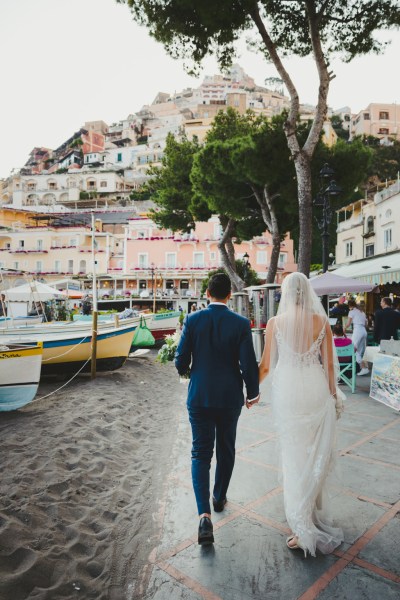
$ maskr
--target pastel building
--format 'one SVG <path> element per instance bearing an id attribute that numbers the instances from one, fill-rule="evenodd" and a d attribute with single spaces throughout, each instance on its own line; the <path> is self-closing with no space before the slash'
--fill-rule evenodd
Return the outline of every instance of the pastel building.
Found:
<path id="1" fill-rule="evenodd" d="M 351 136 L 369 135 L 383 139 L 387 138 L 400 139 L 399 135 L 400 113 L 400 106 L 395 103 L 370 103 L 365 109 L 360 111 L 357 115 L 353 116 L 352 123 Z"/>
<path id="2" fill-rule="evenodd" d="M 3 187 L 0 204 L 9 204 L 17 208 L 43 206 L 52 206 L 71 203 L 77 203 L 81 198 L 83 192 L 114 198 L 123 198 L 128 197 L 132 187 L 125 183 L 124 177 L 117 170 L 101 168 L 93 169 L 87 167 L 79 170 L 71 170 L 65 173 L 51 173 L 32 175 L 16 175 L 8 179 L 7 186 Z"/>
<path id="3" fill-rule="evenodd" d="M 79 218 L 67 217 L 68 213 L 56 215 L 41 213 L 29 213 L 12 209 L 3 208 L 0 213 L 0 268 L 4 270 L 8 269 L 42 277 L 49 281 L 59 278 L 60 274 L 82 276 L 93 272 L 92 233 L 89 225 L 75 223 Z M 96 272 L 106 274 L 108 270 L 111 255 L 120 236 L 103 231 L 101 221 L 97 221 L 95 234 Z"/>
<path id="4" fill-rule="evenodd" d="M 336 253 L 337 274 L 350 277 L 354 277 L 378 284 L 400 283 L 400 182 L 398 181 L 375 194 L 373 201 L 360 200 L 338 210 L 338 219 Z M 399 295 L 399 289 L 395 292 Z"/>
<path id="5" fill-rule="evenodd" d="M 183 295 L 198 297 L 202 282 L 210 270 L 221 267 L 221 260 L 218 244 L 222 232 L 218 217 L 212 217 L 208 222 L 198 223 L 190 233 L 180 234 L 158 228 L 152 220 L 146 217 L 139 217 L 129 220 L 125 235 L 125 248 L 124 257 L 111 258 L 109 272 L 123 275 L 126 280 L 126 287 L 136 293 L 144 293 L 154 287 L 161 294 L 179 293 Z M 260 279 L 265 279 L 272 251 L 271 235 L 266 231 L 262 236 L 235 245 L 236 256 L 239 260 L 247 252 L 251 266 L 259 275 Z M 281 245 L 277 281 L 281 281 L 283 274 L 297 270 L 293 253 L 293 242 L 288 233 Z"/>

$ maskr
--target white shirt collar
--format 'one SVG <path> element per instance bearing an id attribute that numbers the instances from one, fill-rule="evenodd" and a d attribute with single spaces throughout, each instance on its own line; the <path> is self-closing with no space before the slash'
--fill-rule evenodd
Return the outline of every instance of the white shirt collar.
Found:
<path id="1" fill-rule="evenodd" d="M 215 302 L 211 302 L 210 301 L 209 306 L 212 305 L 218 305 L 227 307 L 226 303 L 222 302 L 214 301 Z"/>

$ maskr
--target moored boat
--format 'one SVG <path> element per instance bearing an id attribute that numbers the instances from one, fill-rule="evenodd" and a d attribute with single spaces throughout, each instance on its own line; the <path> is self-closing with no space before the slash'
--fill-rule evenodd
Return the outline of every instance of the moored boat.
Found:
<path id="1" fill-rule="evenodd" d="M 152 320 L 147 324 L 156 341 L 156 342 L 164 339 L 166 335 L 169 335 L 174 333 L 178 327 L 180 315 L 181 314 L 178 310 L 173 312 L 164 312 L 156 313 L 152 315 Z"/>
<path id="2" fill-rule="evenodd" d="M 0 344 L 0 411 L 8 411 L 15 410 L 24 406 L 32 401 L 36 394 L 40 378 L 43 348 L 41 343 L 25 345 L 11 343 L 6 345 Z"/>
<path id="3" fill-rule="evenodd" d="M 76 372 L 81 369 L 83 372 L 90 371 L 91 366 L 90 361 L 91 356 L 92 330 L 80 331 L 63 331 L 61 327 L 57 332 L 49 333 L 25 333 L 21 331 L 10 336 L 0 334 L 0 344 L 17 343 L 21 345 L 28 345 L 39 341 L 43 343 L 43 352 L 42 375 L 65 374 Z M 108 327 L 98 331 L 97 340 L 96 371 L 105 371 L 118 369 L 123 365 L 129 354 L 136 325 L 125 324 L 115 327 Z"/>

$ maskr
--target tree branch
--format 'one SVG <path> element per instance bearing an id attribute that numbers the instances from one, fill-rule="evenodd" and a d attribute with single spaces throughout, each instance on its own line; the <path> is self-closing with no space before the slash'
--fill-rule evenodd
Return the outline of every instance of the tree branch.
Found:
<path id="1" fill-rule="evenodd" d="M 298 92 L 289 74 L 285 68 L 273 42 L 266 28 L 259 12 L 257 0 L 255 0 L 253 7 L 249 10 L 249 14 L 254 22 L 260 34 L 271 59 L 281 78 L 285 84 L 291 100 L 289 114 L 286 122 L 284 126 L 289 148 L 293 157 L 300 153 L 300 147 L 296 135 L 296 126 L 299 113 L 299 109 L 300 105 Z"/>

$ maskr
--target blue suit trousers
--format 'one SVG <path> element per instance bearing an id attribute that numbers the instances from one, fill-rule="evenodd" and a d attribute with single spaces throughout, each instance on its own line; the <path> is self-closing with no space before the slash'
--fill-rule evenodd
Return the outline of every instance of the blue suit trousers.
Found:
<path id="1" fill-rule="evenodd" d="M 192 429 L 192 441 L 191 466 L 193 486 L 199 515 L 205 513 L 211 513 L 210 502 L 210 469 L 215 443 L 216 451 L 216 463 L 215 481 L 213 491 L 213 497 L 218 501 L 222 501 L 226 496 L 235 462 L 235 447 L 237 424 L 241 412 L 241 408 L 232 409 L 204 407 L 188 407 L 189 418 Z"/>

